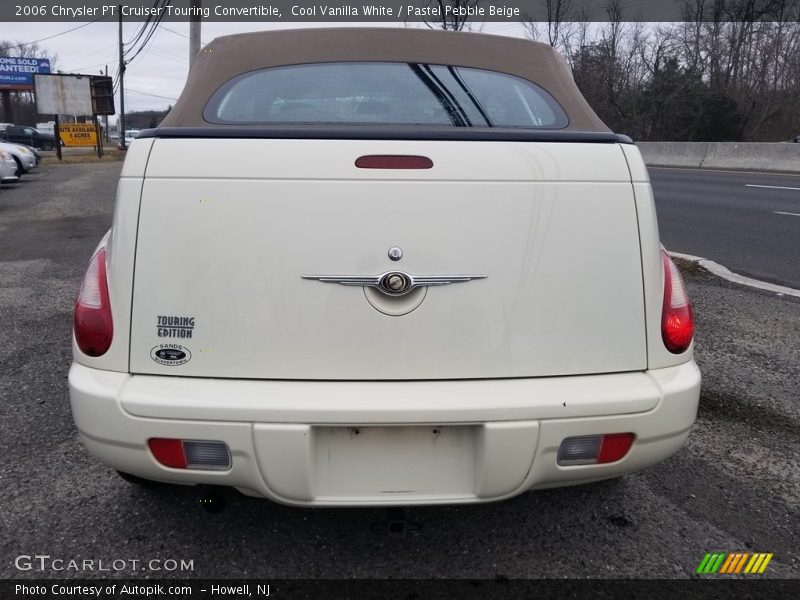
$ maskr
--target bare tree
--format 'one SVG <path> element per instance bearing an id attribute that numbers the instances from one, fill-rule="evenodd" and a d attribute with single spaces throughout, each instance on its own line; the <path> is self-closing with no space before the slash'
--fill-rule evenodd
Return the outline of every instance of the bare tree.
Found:
<path id="1" fill-rule="evenodd" d="M 437 9 L 438 18 L 424 21 L 427 26 L 432 29 L 440 29 L 456 31 L 467 30 L 471 29 L 471 12 L 484 0 L 426 0 L 426 6 Z"/>
<path id="2" fill-rule="evenodd" d="M 682 23 L 644 23 L 626 20 L 622 12 L 636 7 L 627 0 L 607 0 L 604 19 L 588 18 L 589 3 L 579 0 L 536 0 L 522 20 L 528 38 L 551 45 L 562 54 L 571 66 L 575 81 L 593 108 L 612 129 L 643 139 L 724 141 L 729 140 L 786 140 L 800 133 L 800 2 L 796 0 L 684 0 Z M 469 16 L 427 22 L 427 27 L 459 30 L 470 27 Z M 443 12 L 446 6 L 478 6 L 479 0 L 428 1 Z"/>
<path id="3" fill-rule="evenodd" d="M 534 41 L 540 41 L 548 44 L 560 52 L 571 66 L 573 66 L 573 58 L 577 48 L 586 43 L 589 22 L 585 12 L 585 6 L 581 6 L 580 11 L 575 9 L 574 0 L 541 0 L 543 4 L 543 11 L 544 21 L 538 21 L 529 14 L 524 15 L 521 22 L 526 32 L 526 37 Z"/>

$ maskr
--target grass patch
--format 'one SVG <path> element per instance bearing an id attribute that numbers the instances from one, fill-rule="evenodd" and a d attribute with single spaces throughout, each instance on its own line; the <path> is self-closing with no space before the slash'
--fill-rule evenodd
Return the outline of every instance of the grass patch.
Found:
<path id="1" fill-rule="evenodd" d="M 676 257 L 671 257 L 671 258 L 675 264 L 681 271 L 693 274 L 700 274 L 706 271 L 698 262 Z"/>
<path id="2" fill-rule="evenodd" d="M 73 164 L 99 162 L 110 162 L 123 160 L 126 152 L 114 149 L 115 150 L 106 150 L 102 158 L 98 158 L 96 152 L 81 154 L 63 154 L 63 160 L 59 161 L 56 155 L 43 156 L 41 162 L 42 166 L 43 165 Z"/>

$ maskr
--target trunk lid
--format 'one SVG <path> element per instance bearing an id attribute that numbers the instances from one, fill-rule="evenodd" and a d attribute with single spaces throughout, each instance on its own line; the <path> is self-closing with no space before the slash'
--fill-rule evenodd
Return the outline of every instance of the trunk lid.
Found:
<path id="1" fill-rule="evenodd" d="M 630 174 L 618 144 L 439 141 L 243 139 L 156 139 L 147 165 L 140 207 L 132 312 L 130 371 L 136 373 L 205 377 L 346 380 L 532 377 L 629 371 L 646 369 L 643 286 L 636 212 Z M 396 300 L 362 287 L 326 283 L 301 276 L 376 276 L 391 270 L 418 276 L 486 275 L 484 279 L 424 288 Z M 423 155 L 434 162 L 431 169 L 390 170 L 357 168 L 354 161 L 363 155 Z M 402 259 L 392 262 L 387 253 L 392 246 L 403 249 Z"/>

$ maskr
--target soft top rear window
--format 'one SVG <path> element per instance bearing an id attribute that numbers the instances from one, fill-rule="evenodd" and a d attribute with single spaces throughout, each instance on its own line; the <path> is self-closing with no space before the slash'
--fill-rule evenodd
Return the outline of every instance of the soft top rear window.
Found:
<path id="1" fill-rule="evenodd" d="M 521 78 L 497 72 L 472 68 L 414 63 L 360 62 L 339 62 L 277 67 L 246 73 L 227 82 L 211 98 L 204 111 L 205 121 L 222 124 L 324 124 L 431 125 L 461 127 L 512 127 L 542 129 L 559 129 L 568 126 L 568 117 L 552 96 L 539 86 Z"/>

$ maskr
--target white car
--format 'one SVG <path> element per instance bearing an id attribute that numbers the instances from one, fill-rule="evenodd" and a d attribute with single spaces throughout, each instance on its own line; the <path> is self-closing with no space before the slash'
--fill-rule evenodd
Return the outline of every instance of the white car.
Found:
<path id="1" fill-rule="evenodd" d="M 132 130 L 127 130 L 125 134 L 125 143 L 128 147 L 139 134 L 141 130 L 136 130 L 130 129 Z"/>
<path id="2" fill-rule="evenodd" d="M 17 174 L 18 167 L 16 162 L 11 154 L 4 150 L 0 149 L 0 181 L 1 183 L 18 181 L 19 177 Z"/>
<path id="3" fill-rule="evenodd" d="M 123 165 L 112 228 L 97 248 L 80 291 L 74 315 L 74 360 L 69 377 L 73 415 L 83 443 L 98 460 L 129 476 L 164 482 L 231 486 L 246 494 L 294 505 L 399 505 L 485 502 L 508 498 L 527 490 L 586 483 L 623 475 L 665 459 L 681 448 L 696 418 L 701 377 L 693 358 L 692 310 L 680 274 L 660 245 L 646 164 L 631 141 L 608 130 L 580 95 L 562 58 L 548 46 L 512 38 L 426 30 L 363 28 L 260 32 L 219 38 L 204 48 L 178 102 L 158 129 L 145 131 L 132 143 Z"/>
<path id="4" fill-rule="evenodd" d="M 36 156 L 32 150 L 25 146 L 20 144 L 0 142 L 0 150 L 4 151 L 11 155 L 16 164 L 16 175 L 21 176 L 37 166 L 37 161 Z"/>

